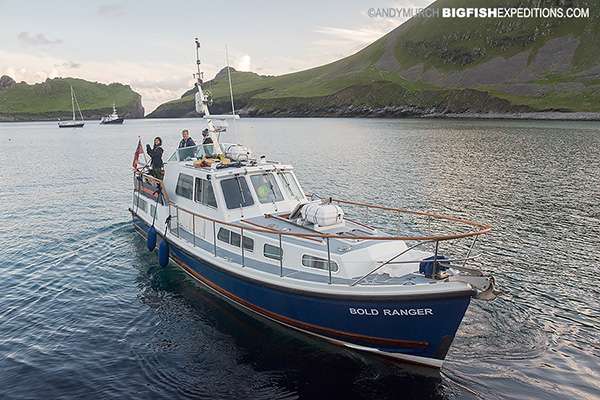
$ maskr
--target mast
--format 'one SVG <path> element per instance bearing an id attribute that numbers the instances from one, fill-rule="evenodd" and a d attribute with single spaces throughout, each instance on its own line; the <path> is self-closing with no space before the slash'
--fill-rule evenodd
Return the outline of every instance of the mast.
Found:
<path id="1" fill-rule="evenodd" d="M 77 107 L 81 120 L 84 121 L 80 107 L 79 103 L 78 102 L 74 93 L 74 91 L 71 86 L 72 101 L 73 103 L 73 120 L 75 120 L 75 113 L 74 109 L 76 103 Z"/>
<path id="2" fill-rule="evenodd" d="M 236 116 L 235 115 L 235 109 L 233 95 L 232 88 L 232 84 L 231 77 L 229 60 L 228 53 L 228 48 L 226 44 L 225 48 L 226 52 L 226 58 L 228 77 L 229 83 L 230 95 L 232 110 L 232 115 Z"/>
<path id="3" fill-rule="evenodd" d="M 196 58 L 197 72 L 193 75 L 196 79 L 195 85 L 197 89 L 195 96 L 195 109 L 198 114 L 202 114 L 204 118 L 207 122 L 207 126 L 210 136 L 213 141 L 215 152 L 217 154 L 223 153 L 220 143 L 220 132 L 222 132 L 226 129 L 224 125 L 215 126 L 214 121 L 222 121 L 228 119 L 237 119 L 240 117 L 234 114 L 232 115 L 211 115 L 208 106 L 209 100 L 208 95 L 204 93 L 202 86 L 203 82 L 203 73 L 200 68 L 201 60 L 200 62 L 199 53 L 200 43 L 197 37 L 195 38 L 196 50 Z M 230 94 L 232 94 L 231 82 L 231 78 L 229 78 L 230 88 Z M 232 108 L 233 106 L 233 96 L 232 98 Z"/>
<path id="4" fill-rule="evenodd" d="M 197 113 L 202 114 L 206 117 L 211 116 L 208 108 L 208 96 L 205 95 L 202 88 L 203 78 L 203 74 L 200 69 L 201 62 L 199 58 L 199 53 L 200 43 L 198 39 L 199 38 L 195 38 L 196 48 L 196 55 L 197 73 L 194 75 L 197 80 L 196 85 L 198 91 L 195 96 L 195 107 Z"/>
<path id="5" fill-rule="evenodd" d="M 71 97 L 72 103 L 72 120 L 75 121 L 75 108 L 74 95 L 72 86 L 70 86 Z"/>

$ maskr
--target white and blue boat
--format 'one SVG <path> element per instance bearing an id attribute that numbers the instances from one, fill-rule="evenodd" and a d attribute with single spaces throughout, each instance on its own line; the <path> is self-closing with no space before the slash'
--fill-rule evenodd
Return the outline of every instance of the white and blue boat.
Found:
<path id="1" fill-rule="evenodd" d="M 157 179 L 138 169 L 134 174 L 133 202 L 130 210 L 136 230 L 146 238 L 149 250 L 158 249 L 159 263 L 165 267 L 171 260 L 199 282 L 231 303 L 260 317 L 345 347 L 399 360 L 440 368 L 472 298 L 495 298 L 494 279 L 465 264 L 475 257 L 472 251 L 477 239 L 491 230 L 487 225 L 429 212 L 416 212 L 327 197 L 306 196 L 291 165 L 256 157 L 243 145 L 222 143 L 223 121 L 237 118 L 236 114 L 225 116 L 210 115 L 207 98 L 202 88 L 202 76 L 198 66 L 196 104 L 197 111 L 203 115 L 214 143 L 177 149 L 165 164 L 164 179 Z M 422 218 L 457 225 L 459 232 L 417 236 L 389 232 L 357 217 L 350 218 L 350 212 L 358 209 L 366 210 L 363 215 L 389 215 L 389 221 L 396 221 L 401 214 L 417 220 Z M 470 242 L 461 247 L 455 244 L 463 239 Z M 441 248 L 454 257 L 441 256 Z"/>

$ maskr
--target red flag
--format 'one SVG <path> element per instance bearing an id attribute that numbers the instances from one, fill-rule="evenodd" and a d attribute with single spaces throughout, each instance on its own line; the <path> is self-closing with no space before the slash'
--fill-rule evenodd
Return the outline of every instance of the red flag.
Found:
<path id="1" fill-rule="evenodd" d="M 139 155 L 143 153 L 143 148 L 141 143 L 141 139 L 139 139 L 137 147 L 135 151 L 134 157 L 132 165 L 134 169 L 137 169 Z"/>

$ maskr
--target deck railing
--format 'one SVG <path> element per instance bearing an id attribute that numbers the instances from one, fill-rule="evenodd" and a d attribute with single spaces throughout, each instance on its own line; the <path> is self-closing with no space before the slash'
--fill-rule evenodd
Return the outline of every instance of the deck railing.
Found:
<path id="1" fill-rule="evenodd" d="M 406 261 L 394 262 L 397 258 L 415 248 L 431 243 L 435 244 L 434 259 L 425 261 L 433 263 L 433 275 L 438 270 L 438 266 L 441 262 L 456 261 L 463 261 L 462 267 L 452 266 L 456 268 L 468 270 L 465 266 L 468 261 L 474 259 L 478 256 L 471 256 L 474 245 L 479 237 L 492 231 L 490 226 L 461 218 L 425 211 L 416 211 L 331 198 L 324 200 L 332 203 L 343 204 L 361 207 L 367 210 L 374 209 L 401 214 L 406 214 L 438 220 L 451 222 L 469 227 L 470 231 L 447 234 L 423 235 L 404 236 L 400 235 L 367 236 L 319 232 L 315 230 L 308 229 L 306 233 L 285 231 L 257 224 L 249 221 L 229 222 L 203 215 L 181 207 L 169 200 L 166 191 L 160 190 L 169 207 L 169 213 L 171 220 L 168 229 L 180 239 L 180 214 L 183 213 L 191 216 L 192 245 L 196 248 L 196 237 L 197 217 L 212 226 L 213 253 L 217 258 L 217 224 L 234 229 L 240 233 L 241 267 L 245 267 L 246 259 L 244 247 L 244 231 L 255 232 L 275 236 L 279 244 L 280 254 L 279 259 L 280 277 L 284 277 L 284 266 L 282 240 L 284 236 L 305 240 L 318 241 L 324 245 L 327 256 L 329 284 L 332 284 L 331 256 L 330 239 L 344 240 L 397 241 L 413 241 L 418 242 L 386 261 L 383 261 L 374 269 L 349 285 L 354 286 L 362 282 L 385 266 L 400 263 L 418 263 L 425 260 Z M 467 238 L 474 238 L 468 249 L 466 257 L 452 260 L 438 256 L 440 242 Z M 142 177 L 162 188 L 162 180 L 143 173 Z M 265 214 L 266 218 L 282 218 L 274 215 Z M 353 221 L 369 229 L 368 225 Z M 175 218 L 175 230 L 171 227 Z M 204 230 L 206 234 L 206 224 Z"/>

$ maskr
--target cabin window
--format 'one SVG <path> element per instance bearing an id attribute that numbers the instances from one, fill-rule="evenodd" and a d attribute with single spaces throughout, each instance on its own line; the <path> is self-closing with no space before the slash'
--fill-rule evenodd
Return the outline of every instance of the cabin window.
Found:
<path id="1" fill-rule="evenodd" d="M 258 198 L 261 203 L 270 203 L 284 200 L 274 176 L 268 172 L 263 174 L 249 176 Z"/>
<path id="2" fill-rule="evenodd" d="M 228 243 L 230 243 L 230 233 L 232 233 L 228 230 L 223 228 L 220 228 L 217 236 L 219 240 Z"/>
<path id="3" fill-rule="evenodd" d="M 306 267 L 319 269 L 328 271 L 328 267 L 327 264 L 329 260 L 309 255 L 302 255 L 302 265 Z M 331 261 L 331 272 L 337 272 L 339 268 L 336 262 Z"/>
<path id="4" fill-rule="evenodd" d="M 281 172 L 277 174 L 282 182 L 284 191 L 290 198 L 294 198 L 298 200 L 303 200 L 304 196 L 292 172 Z"/>
<path id="5" fill-rule="evenodd" d="M 266 258 L 274 259 L 277 260 L 281 260 L 282 256 L 282 250 L 280 247 L 271 245 L 269 244 L 265 244 L 264 246 L 263 253 Z"/>
<path id="6" fill-rule="evenodd" d="M 192 176 L 184 174 L 180 174 L 177 182 L 176 189 L 176 194 L 191 200 L 193 192 L 193 180 Z"/>
<path id="7" fill-rule="evenodd" d="M 241 177 L 237 177 L 233 178 L 227 179 L 221 181 L 221 185 L 226 205 L 228 209 L 236 209 L 238 208 L 252 206 L 254 202 L 245 178 Z"/>
<path id="8" fill-rule="evenodd" d="M 150 207 L 150 215 L 153 217 L 155 217 L 156 213 L 156 206 L 152 205 Z"/>
<path id="9" fill-rule="evenodd" d="M 236 247 L 240 247 L 240 234 L 237 233 L 224 228 L 220 228 L 217 236 L 219 240 L 229 244 Z M 250 251 L 254 251 L 254 240 L 246 236 L 245 235 L 243 239 L 244 245 L 244 249 Z"/>
<path id="10" fill-rule="evenodd" d="M 196 178 L 195 189 L 195 201 L 202 204 L 216 208 L 217 208 L 217 204 L 213 189 L 211 182 L 205 179 Z"/>

